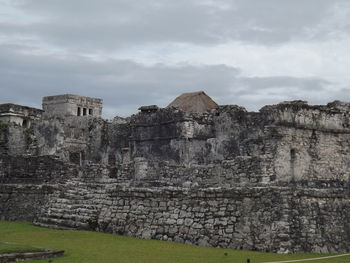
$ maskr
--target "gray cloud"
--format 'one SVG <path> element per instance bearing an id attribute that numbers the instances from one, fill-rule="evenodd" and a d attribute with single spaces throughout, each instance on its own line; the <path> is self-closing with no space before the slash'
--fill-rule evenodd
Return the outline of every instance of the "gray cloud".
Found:
<path id="1" fill-rule="evenodd" d="M 239 66 L 215 65 L 215 58 L 209 58 L 209 65 L 193 65 L 190 60 L 185 64 L 174 65 L 156 64 L 149 66 L 142 65 L 130 60 L 104 59 L 111 54 L 121 54 L 123 49 L 132 54 L 133 49 L 141 54 L 145 46 L 155 50 L 153 60 L 158 61 L 162 51 L 168 44 L 171 52 L 181 49 L 181 44 L 174 49 L 171 45 L 180 43 L 195 44 L 201 48 L 211 45 L 216 46 L 233 40 L 241 43 L 274 48 L 278 45 L 293 45 L 293 41 L 306 42 L 333 38 L 339 30 L 342 34 L 349 34 L 349 22 L 350 6 L 346 0 L 297 0 L 291 1 L 269 0 L 260 1 L 254 0 L 152 0 L 148 1 L 130 0 L 78 0 L 70 1 L 48 0 L 31 0 L 13 1 L 1 0 L 4 4 L 0 18 L 0 76 L 1 102 L 12 102 L 40 107 L 42 96 L 64 93 L 72 93 L 103 98 L 105 102 L 105 116 L 121 115 L 125 116 L 136 112 L 140 105 L 155 104 L 165 106 L 180 93 L 199 90 L 204 90 L 221 104 L 239 104 L 251 110 L 257 110 L 265 104 L 277 103 L 283 100 L 300 99 L 308 100 L 312 103 L 324 103 L 336 99 L 350 100 L 349 92 L 345 86 L 342 90 L 339 84 L 319 76 L 305 78 L 287 75 L 259 77 L 260 72 L 256 72 L 254 76 L 244 77 L 244 71 Z M 94 54 L 98 60 L 100 51 L 103 55 L 103 61 L 94 61 L 86 55 Z"/>
<path id="2" fill-rule="evenodd" d="M 277 76 L 275 77 L 258 77 L 244 78 L 240 78 L 238 82 L 241 86 L 245 87 L 244 94 L 248 94 L 252 91 L 260 91 L 264 92 L 267 89 L 276 89 L 281 88 L 286 89 L 290 89 L 291 92 L 301 92 L 306 89 L 309 92 L 319 92 L 325 90 L 325 87 L 331 84 L 330 82 L 322 79 L 308 78 L 298 78 L 286 76 Z"/>
<path id="3" fill-rule="evenodd" d="M 340 98 L 342 96 L 337 92 L 330 93 L 329 90 L 332 86 L 336 86 L 336 84 L 320 78 L 301 78 L 285 76 L 272 76 L 270 77 L 254 77 L 248 78 L 244 77 L 236 79 L 236 89 L 232 90 L 231 96 L 236 98 L 243 105 L 247 105 L 248 109 L 256 111 L 267 104 L 275 104 L 282 101 L 293 100 L 306 100 L 312 104 L 323 104 Z"/>
<path id="4" fill-rule="evenodd" d="M 66 1 L 50 0 L 27 0 L 19 2 L 16 7 L 29 16 L 35 16 L 42 19 L 27 25 L 22 25 L 5 23 L 1 24 L 1 31 L 10 34 L 19 34 L 35 36 L 45 42 L 71 49 L 81 51 L 111 50 L 130 45 L 143 45 L 147 43 L 172 42 L 178 42 L 193 43 L 202 45 L 218 43 L 233 40 L 245 41 L 254 43 L 267 44 L 281 43 L 297 39 L 305 39 L 312 28 L 317 28 L 318 32 L 324 32 L 317 26 L 334 13 L 331 12 L 337 4 L 347 2 L 343 0 L 302 0 L 286 1 L 274 0 L 258 1 L 254 0 L 212 1 L 190 0 L 154 0 L 150 1 L 124 0 L 103 0 L 99 1 L 85 0 Z M 328 27 L 328 31 L 333 29 Z"/>
<path id="5" fill-rule="evenodd" d="M 223 65 L 203 66 L 182 65 L 171 67 L 159 64 L 151 67 L 147 67 L 130 61 L 111 60 L 103 62 L 93 62 L 76 56 L 69 59 L 54 59 L 48 56 L 40 56 L 26 55 L 3 48 L 0 51 L 0 86 L 3 92 L 2 98 L 3 102 L 11 102 L 39 107 L 43 96 L 65 93 L 70 93 L 103 98 L 106 110 L 104 115 L 110 118 L 116 115 L 126 116 L 137 112 L 137 108 L 142 105 L 157 104 L 161 106 L 165 106 L 180 93 L 199 90 L 204 90 L 220 104 L 239 104 L 251 110 L 257 110 L 266 103 L 277 103 L 283 100 L 305 98 L 311 102 L 318 102 L 316 94 L 325 95 L 326 87 L 332 84 L 325 80 L 319 79 L 284 77 L 249 78 L 240 76 L 240 69 Z M 325 103 L 332 98 L 332 94 L 322 98 L 321 102 Z"/>

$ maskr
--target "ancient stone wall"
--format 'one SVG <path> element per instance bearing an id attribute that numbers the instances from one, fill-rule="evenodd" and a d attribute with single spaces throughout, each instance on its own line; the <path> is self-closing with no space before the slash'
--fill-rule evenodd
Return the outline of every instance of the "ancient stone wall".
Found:
<path id="1" fill-rule="evenodd" d="M 8 155 L 0 155 L 0 218 L 3 220 L 18 220 L 33 221 L 38 215 L 40 207 L 48 201 L 48 197 L 53 191 L 52 184 L 60 182 L 63 183 L 70 177 L 75 175 L 77 171 L 74 167 L 70 167 L 59 161 L 47 156 L 41 157 L 16 157 Z"/>
<path id="2" fill-rule="evenodd" d="M 99 118 L 82 118 L 75 116 L 45 116 L 30 127 L 20 127 L 12 124 L 0 126 L 0 182 L 0 212 L 2 219 L 35 221 L 39 225 L 59 228 L 86 229 L 195 244 L 265 251 L 339 252 L 348 250 L 350 241 L 349 189 L 350 155 L 349 103 L 334 102 L 327 105 L 311 106 L 301 101 L 263 107 L 259 112 L 247 112 L 244 108 L 234 105 L 220 106 L 209 113 L 188 113 L 172 108 L 140 113 L 125 119 L 119 117 L 110 122 Z"/>
<path id="3" fill-rule="evenodd" d="M 164 163 L 171 165 L 189 167 L 197 165 L 210 165 L 229 160 L 257 157 L 271 163 L 264 165 L 272 167 L 275 179 L 287 181 L 313 177 L 328 179 L 341 178 L 347 180 L 349 176 L 349 142 L 350 130 L 346 126 L 349 119 L 348 113 L 335 102 L 329 106 L 311 106 L 301 103 L 296 104 L 280 104 L 263 108 L 260 113 L 251 113 L 238 106 L 221 106 L 211 113 L 199 114 L 191 114 L 172 109 L 162 109 L 153 113 L 143 113 L 135 115 L 128 119 L 120 119 L 110 122 L 98 118 L 58 117 L 45 118 L 36 122 L 29 128 L 11 127 L 7 134 L 2 133 L 2 141 L 8 140 L 2 143 L 11 155 L 29 154 L 34 155 L 56 155 L 62 160 L 82 165 L 89 163 L 116 165 L 131 162 L 137 163 L 140 177 L 158 175 L 157 169 Z"/>
<path id="4" fill-rule="evenodd" d="M 8 129 L 8 125 L 9 124 L 0 122 L 0 154 L 7 154 L 8 152 L 8 138 L 9 134 Z"/>
<path id="5" fill-rule="evenodd" d="M 41 208 L 48 200 L 48 196 L 52 191 L 52 187 L 44 185 L 18 184 L 0 184 L 0 220 L 26 221 L 33 222 L 37 218 Z"/>
<path id="6" fill-rule="evenodd" d="M 52 183 L 50 184 L 61 182 L 59 183 L 64 183 L 68 178 L 76 176 L 78 172 L 77 167 L 73 165 L 67 164 L 55 158 L 50 156 L 30 157 L 31 156 L 24 157 L 20 157 L 8 155 L 0 155 L 0 184 L 37 184 Z"/>
<path id="7" fill-rule="evenodd" d="M 350 205 L 349 198 L 349 191 L 343 191 L 342 184 L 338 189 L 336 186 L 310 189 L 294 183 L 287 186 L 259 185 L 254 187 L 240 186 L 225 188 L 136 187 L 116 182 L 116 178 L 112 178 L 108 170 L 99 170 L 100 176 L 94 176 L 90 169 L 80 174 L 80 178 L 71 178 L 66 185 L 57 187 L 42 210 L 36 221 L 38 225 L 71 229 L 88 229 L 137 237 L 176 241 L 192 244 L 264 251 L 285 252 L 307 251 L 324 252 L 347 251 L 349 244 Z"/>
<path id="8" fill-rule="evenodd" d="M 14 161 L 7 157 L 2 160 L 2 170 L 9 170 L 2 175 L 3 181 L 0 185 L 0 203 L 2 219 L 35 221 L 39 225 L 67 229 L 86 229 L 127 235 L 136 237 L 160 239 L 193 244 L 277 252 L 307 251 L 324 252 L 346 251 L 349 245 L 350 206 L 348 185 L 339 182 L 332 185 L 319 185 L 315 189 L 296 182 L 283 185 L 271 183 L 267 184 L 262 183 L 248 184 L 244 182 L 234 181 L 233 186 L 219 187 L 210 187 L 200 180 L 201 176 L 197 178 L 197 185 L 174 186 L 156 185 L 152 181 L 140 180 L 131 176 L 129 172 L 132 167 L 125 166 L 111 169 L 109 166 L 91 165 L 81 167 L 74 165 L 67 167 L 59 160 L 38 158 Z M 172 168 L 173 173 L 181 175 L 185 170 Z M 27 174 L 21 167 L 26 162 Z M 44 160 L 52 172 L 43 165 Z M 19 174 L 14 178 L 9 177 L 14 174 Z M 210 173 L 208 167 L 206 173 Z"/>
<path id="9" fill-rule="evenodd" d="M 349 244 L 349 194 L 330 191 L 310 190 L 292 190 L 288 188 L 258 187 L 256 188 L 211 189 L 203 189 L 195 191 L 188 191 L 181 189 L 164 189 L 160 190 L 140 189 L 112 189 L 108 191 L 108 198 L 103 198 L 101 211 L 97 219 L 97 230 L 139 237 L 169 240 L 194 244 L 264 251 L 286 252 L 307 251 L 322 252 L 347 251 Z M 294 202 L 294 197 L 299 200 Z"/>

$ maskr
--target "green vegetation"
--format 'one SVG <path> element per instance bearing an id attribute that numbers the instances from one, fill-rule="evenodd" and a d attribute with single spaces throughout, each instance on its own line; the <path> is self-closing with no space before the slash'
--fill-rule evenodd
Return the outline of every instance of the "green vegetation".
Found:
<path id="1" fill-rule="evenodd" d="M 42 228 L 33 226 L 29 223 L 0 221 L 0 241 L 14 242 L 31 246 L 65 250 L 65 256 L 61 258 L 56 258 L 52 259 L 52 263 L 125 263 L 211 263 L 246 263 L 249 257 L 251 263 L 256 263 L 281 260 L 288 260 L 317 257 L 322 256 L 318 254 L 300 254 L 284 255 L 246 251 L 239 251 L 227 249 L 204 247 L 200 247 L 176 243 L 152 240 L 144 240 L 115 235 L 86 231 L 67 231 Z M 350 262 L 350 256 L 306 262 L 317 263 L 341 263 Z M 48 259 L 44 260 L 26 261 L 31 263 L 48 262 Z"/>
<path id="2" fill-rule="evenodd" d="M 12 253 L 31 252 L 37 252 L 44 251 L 44 249 L 20 244 L 8 243 L 0 242 L 0 254 Z"/>

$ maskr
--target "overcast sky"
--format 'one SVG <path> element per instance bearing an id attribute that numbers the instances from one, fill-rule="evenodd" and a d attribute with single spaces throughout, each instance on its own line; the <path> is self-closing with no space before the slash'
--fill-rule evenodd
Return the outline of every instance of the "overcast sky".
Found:
<path id="1" fill-rule="evenodd" d="M 0 103 L 11 102 L 40 108 L 42 96 L 69 93 L 102 98 L 104 102 L 104 117 L 125 116 L 136 113 L 139 106 L 154 104 L 165 107 L 178 95 L 184 92 L 203 90 L 219 104 L 238 104 L 250 110 L 257 110 L 267 104 L 274 104 L 286 100 L 303 99 L 312 104 L 323 104 L 335 100 L 350 101 L 350 0 L 0 0 Z"/>

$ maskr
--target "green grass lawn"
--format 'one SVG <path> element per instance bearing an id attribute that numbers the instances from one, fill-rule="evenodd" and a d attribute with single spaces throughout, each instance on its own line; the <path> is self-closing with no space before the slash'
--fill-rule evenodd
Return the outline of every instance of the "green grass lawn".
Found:
<path id="1" fill-rule="evenodd" d="M 248 257 L 251 263 L 256 263 L 270 261 L 298 259 L 316 257 L 320 257 L 320 254 L 302 254 L 282 255 L 270 253 L 264 253 L 205 247 L 200 247 L 170 242 L 151 240 L 144 240 L 115 235 L 86 231 L 78 231 L 56 230 L 37 227 L 33 226 L 29 223 L 0 221 L 0 242 L 14 242 L 28 246 L 42 247 L 59 250 L 61 249 L 65 250 L 65 256 L 61 258 L 56 258 L 51 261 L 55 263 L 149 263 L 211 263 L 245 263 Z M 304 262 L 325 263 L 350 263 L 350 256 L 338 258 Z M 44 260 L 26 261 L 35 263 L 44 262 L 48 263 L 48 259 Z"/>
<path id="2" fill-rule="evenodd" d="M 21 244 L 5 243 L 0 241 L 0 254 L 12 253 L 31 252 L 37 252 L 44 251 L 44 249 Z M 1 234 L 0 236 L 1 238 Z"/>

